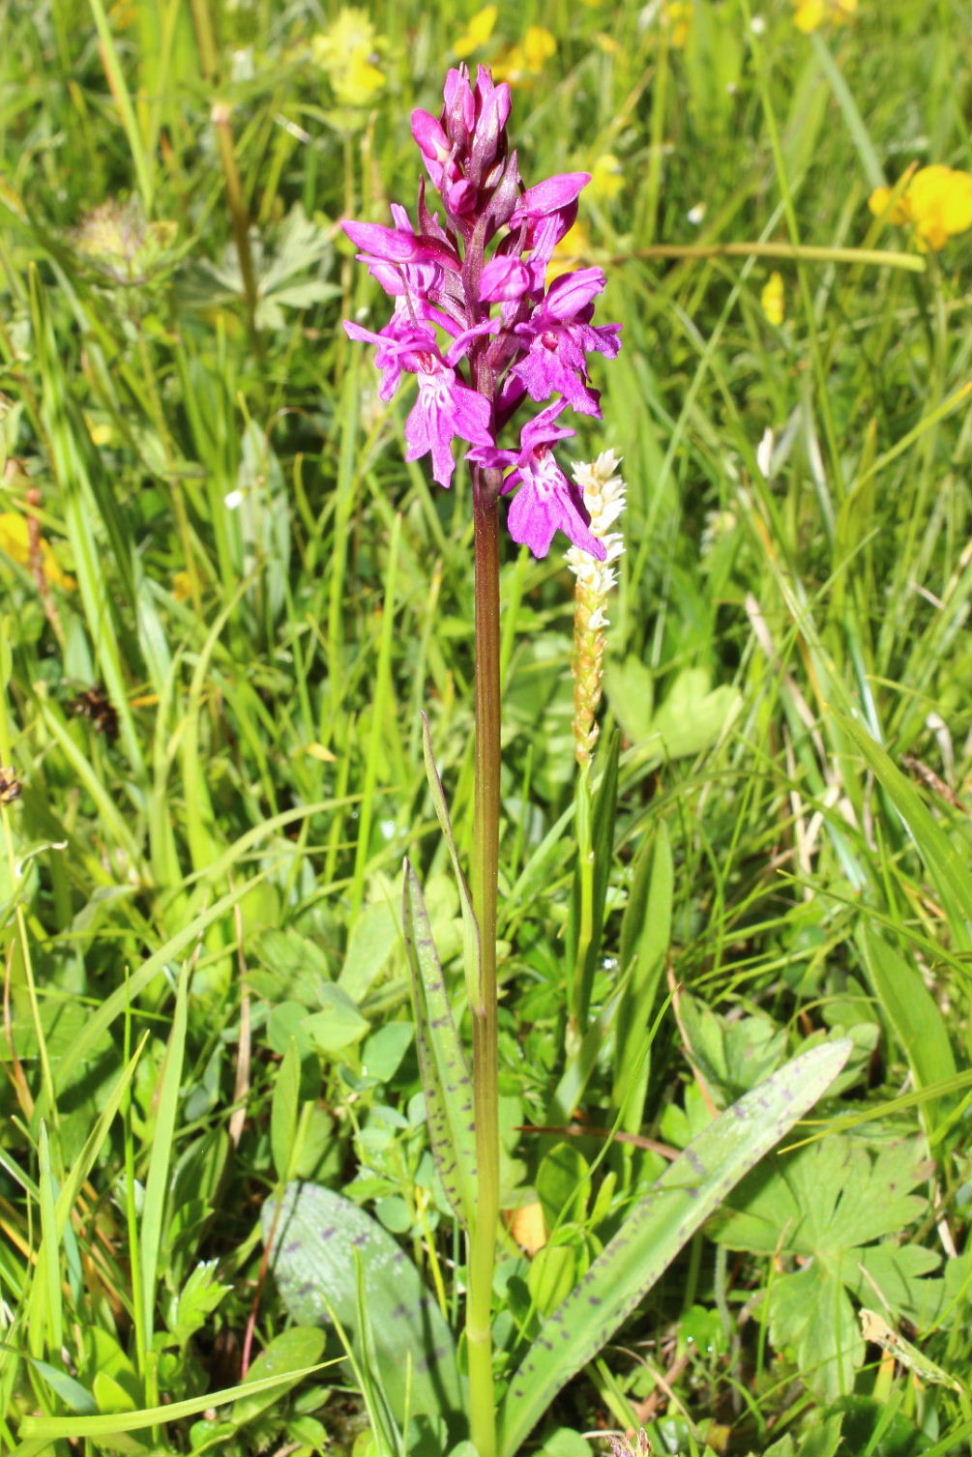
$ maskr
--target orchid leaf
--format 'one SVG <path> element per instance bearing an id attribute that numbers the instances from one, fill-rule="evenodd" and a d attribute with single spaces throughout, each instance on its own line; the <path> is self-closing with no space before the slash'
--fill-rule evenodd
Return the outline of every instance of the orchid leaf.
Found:
<path id="1" fill-rule="evenodd" d="M 406 861 L 403 900 L 404 924 L 416 1027 L 416 1039 L 432 1150 L 447 1199 L 459 1219 L 469 1227 L 475 1207 L 476 1171 L 471 1077 L 454 1021 L 419 881 L 410 863 Z"/>
<path id="2" fill-rule="evenodd" d="M 480 980 L 479 961 L 479 930 L 470 892 L 461 864 L 443 785 L 434 759 L 430 728 L 427 715 L 423 714 L 423 752 L 427 778 L 439 824 L 448 847 L 459 891 L 463 926 L 463 958 L 468 996 L 472 1003 L 476 998 Z"/>
<path id="3" fill-rule="evenodd" d="M 736 1185 L 820 1097 L 841 1070 L 853 1047 L 849 1039 L 825 1043 L 800 1055 L 730 1107 L 691 1143 L 635 1206 L 622 1227 L 569 1296 L 545 1321 L 524 1360 L 512 1377 L 499 1412 L 501 1457 L 514 1457 L 564 1384 L 598 1353 L 690 1239 Z"/>
<path id="4" fill-rule="evenodd" d="M 284 1304 L 297 1324 L 325 1326 L 340 1322 L 359 1360 L 366 1357 L 366 1344 L 373 1342 L 383 1387 L 400 1422 L 408 1404 L 413 1412 L 440 1414 L 445 1418 L 462 1410 L 462 1386 L 452 1332 L 412 1261 L 389 1234 L 362 1208 L 328 1188 L 308 1182 L 293 1182 L 287 1186 L 281 1199 L 266 1199 L 261 1214 L 265 1241 L 269 1245 L 271 1266 Z M 371 1335 L 361 1329 L 358 1278 L 361 1268 Z"/>

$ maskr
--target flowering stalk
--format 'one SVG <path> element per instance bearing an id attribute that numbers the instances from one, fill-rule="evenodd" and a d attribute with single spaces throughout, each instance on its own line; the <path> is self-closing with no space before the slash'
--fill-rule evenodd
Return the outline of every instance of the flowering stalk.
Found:
<path id="1" fill-rule="evenodd" d="M 616 571 L 612 565 L 623 552 L 623 539 L 620 532 L 610 530 L 625 506 L 625 482 L 616 472 L 621 459 L 613 451 L 606 451 L 590 464 L 578 464 L 574 471 L 574 480 L 582 490 L 593 533 L 606 549 L 600 561 L 572 547 L 566 554 L 567 562 L 576 579 L 572 670 L 575 682 L 573 730 L 576 760 L 582 768 L 588 764 L 600 732 L 594 717 L 601 699 L 607 620 L 606 609 L 608 594 L 616 582 Z"/>
<path id="2" fill-rule="evenodd" d="M 623 552 L 622 533 L 610 530 L 625 506 L 625 482 L 616 472 L 620 461 L 615 452 L 607 451 L 590 464 L 578 464 L 573 473 L 589 513 L 592 532 L 605 549 L 603 559 L 594 558 L 572 546 L 567 553 L 567 562 L 576 579 L 572 668 L 574 679 L 574 707 L 573 730 L 576 757 L 580 770 L 575 797 L 578 852 L 579 919 L 572 977 L 568 981 L 568 1010 L 566 1044 L 569 1056 L 578 1053 L 585 1029 L 590 991 L 589 954 L 594 935 L 595 905 L 595 869 L 592 836 L 592 794 L 589 776 L 592 754 L 600 732 L 595 716 L 601 699 L 606 638 L 608 596 L 617 579 L 613 564 Z"/>
<path id="3" fill-rule="evenodd" d="M 608 550 L 592 531 L 589 510 L 554 458 L 553 445 L 576 432 L 558 422 L 568 406 L 585 415 L 600 416 L 599 393 L 590 384 L 586 357 L 593 351 L 613 358 L 620 348 L 619 325 L 594 326 L 594 300 L 606 285 L 602 270 L 588 267 L 546 283 L 552 251 L 576 220 L 578 195 L 590 179 L 587 173 L 561 174 L 525 190 L 505 131 L 511 108 L 510 90 L 480 67 L 474 86 L 463 66 L 447 74 L 442 115 L 416 110 L 411 129 L 442 207 L 442 218 L 428 206 L 424 179 L 419 188 L 416 229 L 403 206 L 392 204 L 393 227 L 350 220 L 343 225 L 372 274 L 393 301 L 392 317 L 378 333 L 347 320 L 348 336 L 376 345 L 381 399 L 391 399 L 407 373 L 416 376 L 417 396 L 405 424 L 408 461 L 430 454 L 434 480 L 449 488 L 455 471 L 454 441 L 464 441 L 472 470 L 475 547 L 476 702 L 476 779 L 472 895 L 478 930 L 478 954 L 472 994 L 474 1108 L 478 1187 L 474 1214 L 470 1219 L 466 1324 L 470 1385 L 470 1429 L 479 1457 L 496 1457 L 491 1324 L 491 1299 L 499 1200 L 496 935 L 500 797 L 500 708 L 499 635 L 500 497 L 515 491 L 506 520 L 512 537 L 542 559 L 558 529 L 582 552 L 603 561 Z M 521 425 L 518 443 L 501 447 L 499 438 L 529 402 L 542 404 L 560 395 Z"/>

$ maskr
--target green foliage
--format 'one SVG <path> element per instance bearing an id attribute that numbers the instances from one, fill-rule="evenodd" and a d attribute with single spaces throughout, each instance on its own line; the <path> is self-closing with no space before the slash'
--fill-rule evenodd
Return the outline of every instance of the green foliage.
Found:
<path id="1" fill-rule="evenodd" d="M 266 1200 L 261 1214 L 262 1226 L 276 1283 L 291 1315 L 302 1326 L 340 1323 L 359 1361 L 373 1345 L 375 1360 L 368 1362 L 374 1380 L 380 1384 L 398 1421 L 404 1425 L 408 1412 L 428 1417 L 438 1412 L 453 1425 L 461 1408 L 462 1386 L 452 1336 L 440 1310 L 423 1285 L 419 1272 L 393 1238 L 362 1209 L 326 1188 L 307 1183 L 288 1185 L 280 1199 Z M 371 1333 L 363 1331 L 359 1315 L 358 1279 L 363 1280 L 364 1304 Z M 429 1441 L 427 1426 L 419 1434 Z"/>
<path id="2" fill-rule="evenodd" d="M 805 1380 L 828 1398 L 848 1393 L 865 1354 L 849 1292 L 863 1302 L 869 1288 L 922 1329 L 932 1326 L 941 1316 L 944 1293 L 943 1280 L 930 1277 L 941 1259 L 923 1246 L 901 1242 L 901 1235 L 924 1214 L 925 1202 L 911 1191 L 928 1178 L 916 1140 L 894 1140 L 873 1150 L 846 1137 L 835 1136 L 778 1159 L 750 1177 L 728 1202 L 740 1211 L 720 1214 L 715 1237 L 730 1247 L 794 1259 L 803 1267 L 773 1278 L 768 1289 L 768 1320 L 775 1345 L 793 1350 Z"/>

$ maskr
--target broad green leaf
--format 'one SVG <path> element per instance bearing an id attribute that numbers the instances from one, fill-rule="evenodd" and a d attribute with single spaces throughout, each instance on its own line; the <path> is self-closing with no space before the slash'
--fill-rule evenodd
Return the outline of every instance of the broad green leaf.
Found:
<path id="1" fill-rule="evenodd" d="M 461 863 L 442 782 L 434 759 L 430 728 L 427 715 L 423 714 L 423 752 L 427 778 L 439 824 L 448 847 L 460 896 L 463 927 L 463 959 L 468 997 L 471 1003 L 476 1001 L 480 977 L 479 968 L 479 930 L 471 896 Z"/>
<path id="2" fill-rule="evenodd" d="M 303 1029 L 311 1045 L 316 1051 L 325 1055 L 336 1052 L 360 1040 L 366 1035 L 369 1029 L 369 1023 L 361 1014 L 350 996 L 339 985 L 328 983 L 321 988 L 320 1009 L 304 1019 Z"/>
<path id="3" fill-rule="evenodd" d="M 385 901 L 377 901 L 362 908 L 351 929 L 346 953 L 338 981 L 339 986 L 357 1001 L 361 1000 L 378 978 L 399 941 L 400 930 L 393 906 Z"/>
<path id="4" fill-rule="evenodd" d="M 902 1300 L 898 1308 L 936 1307 L 941 1302 L 941 1282 L 917 1278 L 930 1269 L 924 1251 L 917 1261 L 894 1261 L 877 1254 L 885 1247 L 872 1242 L 896 1236 L 925 1212 L 926 1200 L 908 1192 L 928 1178 L 918 1139 L 896 1140 L 872 1150 L 852 1138 L 836 1135 L 784 1154 L 751 1175 L 732 1195 L 733 1209 L 718 1221 L 712 1237 L 731 1248 L 751 1250 L 769 1258 L 788 1253 L 803 1258 L 806 1266 L 794 1274 L 774 1277 L 769 1286 L 768 1306 L 771 1337 L 779 1347 L 792 1347 L 808 1385 L 831 1399 L 849 1391 L 865 1353 L 847 1291 L 862 1292 L 860 1268 L 875 1258 L 873 1274 L 888 1281 L 885 1298 Z"/>
<path id="5" fill-rule="evenodd" d="M 215 1259 L 199 1263 L 190 1273 L 178 1295 L 170 1298 L 168 1302 L 166 1321 L 167 1327 L 180 1345 L 184 1346 L 191 1336 L 205 1325 L 209 1318 L 225 1297 L 235 1287 L 218 1281 L 216 1272 L 217 1264 Z"/>
<path id="6" fill-rule="evenodd" d="M 262 930 L 255 940 L 255 950 L 262 966 L 250 968 L 247 975 L 248 984 L 257 995 L 274 1004 L 293 999 L 308 1008 L 319 1007 L 322 987 L 331 979 L 327 958 L 317 943 L 291 927 L 283 928 L 272 927 Z"/>
<path id="7" fill-rule="evenodd" d="M 741 698 L 736 690 L 726 685 L 711 689 L 708 671 L 700 668 L 686 668 L 678 674 L 662 704 L 653 709 L 653 675 L 648 667 L 630 656 L 622 665 L 608 663 L 605 672 L 605 685 L 612 711 L 632 745 L 631 760 L 640 765 L 653 760 L 662 761 L 695 755 L 710 747 L 725 730 L 739 709 Z"/>
<path id="8" fill-rule="evenodd" d="M 410 863 L 406 860 L 403 893 L 404 925 L 416 1028 L 416 1039 L 429 1127 L 430 1143 L 447 1199 L 459 1219 L 469 1227 L 475 1210 L 476 1186 L 475 1138 L 472 1083 L 466 1059 L 457 1033 L 418 879 Z"/>
<path id="9" fill-rule="evenodd" d="M 98 1408 L 97 1404 L 91 1392 L 73 1377 L 38 1358 L 27 1356 L 26 1358 L 47 1383 L 65 1405 L 75 1412 L 86 1414 L 96 1412 Z"/>
<path id="10" fill-rule="evenodd" d="M 280 1200 L 267 1199 L 261 1215 L 265 1241 L 269 1244 L 271 1265 L 281 1296 L 292 1317 L 302 1326 L 329 1325 L 335 1317 L 348 1334 L 355 1351 L 360 1355 L 361 1336 L 358 1319 L 357 1268 L 361 1265 L 373 1337 L 381 1365 L 382 1380 L 400 1420 L 410 1384 L 412 1412 L 449 1414 L 462 1411 L 462 1389 L 452 1332 L 415 1266 L 391 1235 L 358 1206 L 333 1191 L 310 1183 L 291 1183 Z"/>
<path id="11" fill-rule="evenodd" d="M 694 1140 L 631 1211 L 621 1231 L 614 1237 L 567 1300 L 545 1321 L 526 1358 L 511 1379 L 499 1413 L 501 1457 L 513 1457 L 566 1381 L 598 1353 L 699 1227 L 723 1201 L 742 1176 L 756 1164 L 829 1087 L 851 1052 L 850 1041 L 828 1042 L 797 1057 L 726 1111 Z"/>
<path id="12" fill-rule="evenodd" d="M 266 1378 L 278 1376 L 292 1386 L 300 1381 L 302 1372 L 319 1361 L 325 1347 L 325 1336 L 318 1327 L 294 1326 L 275 1337 L 257 1356 L 248 1370 L 245 1384 L 257 1385 Z M 235 1424 L 242 1426 L 251 1421 L 275 1402 L 280 1392 L 279 1387 L 242 1396 L 234 1403 L 231 1418 Z"/>
<path id="13" fill-rule="evenodd" d="M 279 1179 L 284 1182 L 289 1178 L 297 1127 L 301 1069 L 300 1052 L 296 1038 L 292 1038 L 276 1073 L 271 1108 L 270 1137 L 272 1159 Z"/>
<path id="14" fill-rule="evenodd" d="M 855 1318 L 854 1308 L 842 1281 L 831 1278 L 821 1278 L 818 1270 L 811 1266 L 792 1273 L 774 1276 L 769 1291 L 769 1328 L 771 1340 L 777 1349 L 794 1352 L 803 1379 L 810 1388 L 832 1399 L 851 1391 L 855 1372 L 864 1360 L 864 1346 Z"/>
<path id="15" fill-rule="evenodd" d="M 844 1136 L 834 1135 L 777 1157 L 736 1189 L 729 1208 L 718 1222 L 715 1237 L 729 1247 L 771 1255 L 786 1250 L 805 1256 L 832 1254 L 897 1233 L 921 1216 L 926 1207 L 924 1199 L 908 1192 L 928 1178 L 928 1167 L 922 1163 L 920 1147 L 916 1139 L 896 1140 L 872 1152 L 860 1142 Z"/>

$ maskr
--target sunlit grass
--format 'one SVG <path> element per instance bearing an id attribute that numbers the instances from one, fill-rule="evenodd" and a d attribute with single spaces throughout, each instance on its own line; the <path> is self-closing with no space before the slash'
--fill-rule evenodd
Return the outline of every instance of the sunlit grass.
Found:
<path id="1" fill-rule="evenodd" d="M 502 1248 L 496 1294 L 499 1385 L 654 1177 L 711 1114 L 815 1038 L 850 1035 L 856 1052 L 816 1131 L 870 1111 L 841 1144 L 864 1234 L 835 1219 L 833 1248 L 851 1273 L 833 1285 L 850 1311 L 839 1360 L 826 1342 L 844 1307 L 801 1334 L 785 1281 L 828 1264 L 826 1246 L 781 1225 L 765 1250 L 740 1221 L 701 1232 L 607 1348 L 560 1397 L 524 1451 L 607 1451 L 579 1434 L 644 1426 L 657 1451 L 816 1457 L 961 1451 L 967 1398 L 860 1344 L 854 1311 L 872 1308 L 960 1383 L 968 1366 L 968 1157 L 962 1136 L 968 1034 L 969 237 L 905 198 L 909 166 L 965 168 L 966 37 L 950 5 L 867 4 L 839 17 L 788 4 L 501 6 L 493 23 L 412 7 L 330 8 L 53 1 L 2 20 L 0 146 L 0 897 L 6 981 L 0 1194 L 0 1432 L 19 1452 L 126 1451 L 385 1451 L 357 1432 L 383 1406 L 382 1371 L 297 1374 L 342 1349 L 293 1324 L 262 1258 L 260 1208 L 286 1178 L 306 1178 L 353 1199 L 390 1230 L 457 1331 L 463 1257 L 429 1152 L 399 924 L 403 857 L 416 865 L 461 1023 L 461 908 L 422 765 L 423 710 L 467 864 L 473 798 L 471 498 L 462 470 L 448 494 L 402 457 L 406 400 L 382 405 L 371 361 L 343 337 L 342 317 L 378 322 L 377 293 L 337 225 L 345 215 L 387 222 L 389 198 L 415 206 L 409 110 L 436 106 L 448 64 L 497 62 L 513 75 L 517 138 L 532 177 L 581 168 L 596 175 L 572 246 L 610 275 L 603 317 L 624 322 L 624 352 L 595 374 L 605 420 L 582 423 L 574 460 L 616 451 L 629 489 L 592 783 L 597 794 L 619 732 L 617 807 L 592 826 L 578 824 L 570 672 L 573 580 L 557 547 L 543 563 L 504 544 L 500 1055 L 505 1203 L 534 1233 Z M 590 1017 L 589 1066 L 574 1061 L 577 1005 Z M 890 1147 L 914 1154 L 893 1197 Z M 578 868 L 578 843 L 597 849 L 596 874 Z"/>

